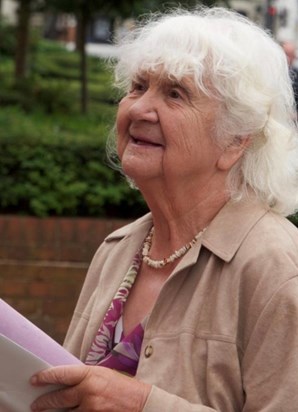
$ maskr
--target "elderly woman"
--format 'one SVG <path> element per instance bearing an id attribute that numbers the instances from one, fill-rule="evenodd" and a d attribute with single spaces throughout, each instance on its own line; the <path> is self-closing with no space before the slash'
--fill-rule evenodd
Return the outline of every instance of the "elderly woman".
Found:
<path id="1" fill-rule="evenodd" d="M 297 409 L 298 335 L 298 231 L 285 217 L 297 208 L 298 183 L 297 179 L 298 159 L 294 101 L 286 58 L 281 48 L 261 29 L 237 14 L 220 8 L 178 11 L 155 18 L 136 30 L 121 46 L 115 72 L 117 84 L 125 90 L 117 115 L 117 151 L 124 174 L 142 193 L 150 209 L 150 213 L 107 237 L 93 259 L 64 345 L 86 365 L 51 368 L 32 377 L 33 385 L 62 384 L 65 388 L 39 398 L 31 407 L 35 412 L 55 408 L 69 408 L 76 411 L 145 412 L 173 411 L 226 412 L 292 411 Z"/>

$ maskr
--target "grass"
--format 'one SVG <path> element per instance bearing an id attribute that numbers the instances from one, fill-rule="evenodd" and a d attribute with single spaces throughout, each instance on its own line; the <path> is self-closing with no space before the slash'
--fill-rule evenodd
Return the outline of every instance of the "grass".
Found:
<path id="1" fill-rule="evenodd" d="M 59 113 L 55 113 L 50 116 L 37 109 L 27 113 L 22 109 L 17 106 L 2 107 L 0 111 L 0 138 L 7 138 L 11 139 L 25 137 L 27 136 L 33 139 L 40 140 L 56 141 L 61 139 L 70 141 L 75 140 L 91 140 L 100 142 L 104 142 L 108 134 L 112 127 L 115 109 L 105 104 L 97 104 L 95 109 L 90 114 L 86 115 L 77 114 L 70 117 L 69 114 Z"/>
<path id="2" fill-rule="evenodd" d="M 45 40 L 40 40 L 29 56 L 29 64 L 30 72 L 27 79 L 16 84 L 13 74 L 14 70 L 13 60 L 7 56 L 0 56 L 0 136 L 12 137 L 27 134 L 39 139 L 68 139 L 105 140 L 114 122 L 116 109 L 116 93 L 112 86 L 112 77 L 106 66 L 104 61 L 98 58 L 88 57 L 88 113 L 84 115 L 80 113 L 80 97 L 81 89 L 78 53 L 66 51 L 59 43 Z"/>

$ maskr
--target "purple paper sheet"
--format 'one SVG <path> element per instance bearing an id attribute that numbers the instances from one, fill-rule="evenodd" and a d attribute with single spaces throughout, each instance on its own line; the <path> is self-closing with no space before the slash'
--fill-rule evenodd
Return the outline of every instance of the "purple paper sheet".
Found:
<path id="1" fill-rule="evenodd" d="M 16 343 L 51 365 L 54 366 L 69 364 L 80 364 L 80 361 L 44 332 L 27 319 L 0 298 L 0 333 L 7 337 Z"/>

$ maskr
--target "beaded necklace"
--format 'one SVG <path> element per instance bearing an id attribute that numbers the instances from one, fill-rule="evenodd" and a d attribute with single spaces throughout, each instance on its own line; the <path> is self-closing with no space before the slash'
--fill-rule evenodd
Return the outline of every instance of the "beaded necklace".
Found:
<path id="1" fill-rule="evenodd" d="M 142 250 L 142 259 L 144 263 L 153 268 L 157 269 L 162 268 L 166 265 L 173 262 L 178 259 L 185 255 L 187 251 L 191 249 L 204 232 L 206 228 L 201 231 L 188 243 L 172 253 L 170 256 L 161 260 L 155 260 L 150 257 L 149 254 L 152 244 L 152 240 L 154 232 L 154 227 L 152 227 L 149 233 L 145 239 Z"/>

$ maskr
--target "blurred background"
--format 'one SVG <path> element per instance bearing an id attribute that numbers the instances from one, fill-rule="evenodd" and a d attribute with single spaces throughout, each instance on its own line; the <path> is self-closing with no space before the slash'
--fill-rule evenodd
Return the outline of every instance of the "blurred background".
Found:
<path id="1" fill-rule="evenodd" d="M 105 151 L 106 140 L 113 126 L 118 96 L 112 85 L 112 80 L 105 58 L 117 59 L 113 43 L 114 39 L 118 39 L 133 28 L 137 19 L 144 14 L 180 5 L 189 8 L 201 3 L 209 6 L 218 5 L 234 9 L 270 31 L 278 41 L 292 41 L 297 47 L 298 35 L 298 0 L 268 0 L 184 1 L 162 3 L 156 0 L 0 0 L 0 297 L 10 304 L 60 343 L 62 342 L 87 269 L 94 252 L 107 234 L 147 211 L 145 204 L 137 191 L 130 189 L 119 173 L 108 166 Z M 291 219 L 296 222 L 296 215 Z"/>

